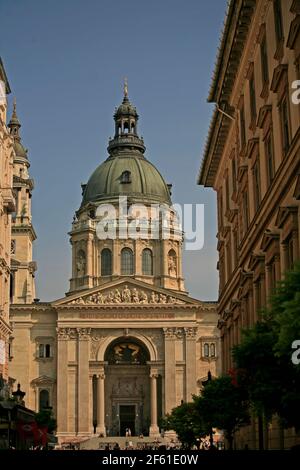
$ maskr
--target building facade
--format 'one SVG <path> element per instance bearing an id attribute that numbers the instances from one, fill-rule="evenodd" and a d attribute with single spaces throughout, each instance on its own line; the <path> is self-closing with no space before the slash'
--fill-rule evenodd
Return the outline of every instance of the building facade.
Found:
<path id="1" fill-rule="evenodd" d="M 26 405 L 35 410 L 51 405 L 59 425 L 57 430 L 60 441 L 76 436 L 88 436 L 95 432 L 105 435 L 125 435 L 125 429 L 130 427 L 132 434 L 159 435 L 159 419 L 183 401 L 188 401 L 200 389 L 209 369 L 214 377 L 220 370 L 220 350 L 216 308 L 214 302 L 204 302 L 191 298 L 185 290 L 181 260 L 183 236 L 171 203 L 170 189 L 159 172 L 144 156 L 145 146 L 138 133 L 138 113 L 128 98 L 127 84 L 125 85 L 123 103 L 115 110 L 115 137 L 109 141 L 107 158 L 95 171 L 83 188 L 82 203 L 74 218 L 70 235 L 72 250 L 72 274 L 69 293 L 62 299 L 49 303 L 26 301 L 26 297 L 16 293 L 11 312 L 14 327 L 12 349 L 11 373 L 21 382 L 27 398 Z"/>
<path id="2" fill-rule="evenodd" d="M 261 309 L 267 304 L 269 295 L 277 282 L 299 257 L 300 249 L 299 229 L 300 225 L 300 106 L 293 93 L 299 85 L 300 35 L 300 1 L 292 0 L 233 0 L 229 2 L 227 15 L 208 101 L 217 104 L 212 118 L 198 183 L 212 188 L 217 192 L 218 224 L 219 277 L 220 281 L 218 310 L 221 335 L 223 372 L 227 372 L 232 366 L 231 348 L 240 341 L 241 329 L 249 327 L 257 321 Z M 267 431 L 266 446 L 277 447 L 280 431 L 272 425 Z M 257 444 L 255 430 L 251 429 L 247 438 L 254 449 Z M 292 437 L 287 444 L 293 444 Z"/>
<path id="3" fill-rule="evenodd" d="M 14 150 L 13 149 L 13 142 L 6 124 L 7 106 L 7 101 L 6 97 L 10 92 L 10 88 L 2 61 L 0 60 L 0 376 L 7 382 L 8 376 L 9 344 L 11 329 L 9 321 L 10 280 L 11 234 L 11 214 L 14 210 L 14 201 L 12 189 L 13 167 Z"/>
<path id="4" fill-rule="evenodd" d="M 31 198 L 34 185 L 33 179 L 29 176 L 29 169 L 30 165 L 27 151 L 22 144 L 21 140 L 20 131 L 21 125 L 16 112 L 16 102 L 14 102 L 12 116 L 8 125 L 13 141 L 14 152 L 13 167 L 13 188 L 15 200 L 15 210 L 12 216 L 11 251 L 11 303 L 32 303 L 35 298 L 35 286 L 34 277 L 36 269 L 36 264 L 32 259 L 32 248 L 36 235 L 32 224 L 31 207 Z"/>

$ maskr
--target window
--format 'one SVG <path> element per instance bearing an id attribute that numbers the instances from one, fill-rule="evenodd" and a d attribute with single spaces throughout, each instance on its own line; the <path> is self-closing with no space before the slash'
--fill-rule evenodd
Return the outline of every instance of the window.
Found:
<path id="1" fill-rule="evenodd" d="M 293 241 L 292 235 L 290 235 L 287 240 L 286 243 L 286 269 L 288 270 L 292 269 L 294 260 L 294 256 Z"/>
<path id="2" fill-rule="evenodd" d="M 274 159 L 273 142 L 273 138 L 272 131 L 271 133 L 270 131 L 265 140 L 265 154 L 266 158 L 267 174 L 267 178 L 268 186 L 270 186 L 274 178 L 275 170 Z"/>
<path id="3" fill-rule="evenodd" d="M 259 277 L 258 279 L 255 283 L 255 288 L 256 296 L 255 294 L 256 302 L 256 314 L 258 314 L 261 309 L 262 305 L 262 301 L 261 284 L 261 280 Z"/>
<path id="4" fill-rule="evenodd" d="M 49 391 L 44 389 L 39 391 L 39 411 L 40 411 L 48 407 L 49 407 Z"/>
<path id="5" fill-rule="evenodd" d="M 204 343 L 203 348 L 203 355 L 205 358 L 209 358 L 210 357 L 215 358 L 216 356 L 216 344 L 214 343 Z"/>
<path id="6" fill-rule="evenodd" d="M 233 188 L 233 192 L 236 192 L 236 162 L 235 158 L 233 156 L 232 161 L 232 180 Z"/>
<path id="7" fill-rule="evenodd" d="M 236 229 L 233 233 L 233 237 L 234 253 L 234 261 L 236 267 L 238 264 L 238 235 Z"/>
<path id="8" fill-rule="evenodd" d="M 15 290 L 15 272 L 11 272 L 10 275 L 9 293 L 10 297 L 10 302 L 13 303 L 14 294 Z"/>
<path id="9" fill-rule="evenodd" d="M 276 270 L 275 261 L 273 260 L 270 267 L 270 285 L 272 290 L 275 289 L 276 285 Z"/>
<path id="10" fill-rule="evenodd" d="M 263 84 L 269 82 L 268 60 L 267 49 L 266 38 L 265 36 L 260 46 L 261 52 L 261 64 L 262 76 L 262 80 Z"/>
<path id="11" fill-rule="evenodd" d="M 243 222 L 244 234 L 247 230 L 249 225 L 249 211 L 248 196 L 248 192 L 245 190 L 244 190 L 242 198 L 243 214 Z"/>
<path id="12" fill-rule="evenodd" d="M 245 124 L 245 120 L 244 103 L 241 108 L 239 113 L 240 121 L 240 140 L 241 148 L 243 149 L 245 145 L 246 141 L 246 135 Z"/>
<path id="13" fill-rule="evenodd" d="M 229 210 L 230 209 L 229 196 L 229 180 L 228 175 L 225 181 L 225 185 L 226 197 L 226 210 Z"/>
<path id="14" fill-rule="evenodd" d="M 218 220 L 219 226 L 219 230 L 221 230 L 223 226 L 223 200 L 222 189 L 221 187 L 218 193 L 218 214 L 219 222 Z"/>
<path id="15" fill-rule="evenodd" d="M 256 118 L 256 97 L 255 88 L 254 71 L 249 81 L 249 85 L 250 101 L 250 107 L 251 117 L 251 121 L 254 121 Z"/>
<path id="16" fill-rule="evenodd" d="M 253 167 L 253 181 L 254 199 L 254 203 L 255 211 L 257 211 L 259 207 L 261 200 L 260 178 L 260 176 L 259 157 L 257 159 Z"/>
<path id="17" fill-rule="evenodd" d="M 291 135 L 290 131 L 289 112 L 287 98 L 285 95 L 279 106 L 280 117 L 281 123 L 282 147 L 284 155 L 287 153 L 290 145 L 290 135 Z"/>
<path id="18" fill-rule="evenodd" d="M 275 0 L 273 1 L 274 9 L 274 14 L 275 30 L 277 43 L 283 40 L 283 30 L 282 15 L 281 4 L 281 0 Z"/>
<path id="19" fill-rule="evenodd" d="M 127 170 L 126 170 L 122 172 L 120 179 L 121 184 L 127 184 L 131 183 L 131 172 Z"/>
<path id="20" fill-rule="evenodd" d="M 108 276 L 112 275 L 112 253 L 110 249 L 106 248 L 101 251 L 101 276 Z"/>
<path id="21" fill-rule="evenodd" d="M 228 243 L 226 245 L 226 256 L 227 274 L 227 281 L 230 277 L 232 272 L 232 262 L 231 249 L 231 245 L 229 240 Z"/>
<path id="22" fill-rule="evenodd" d="M 121 252 L 121 275 L 133 275 L 134 273 L 134 258 L 132 250 L 129 248 L 123 248 Z"/>
<path id="23" fill-rule="evenodd" d="M 142 271 L 143 275 L 147 275 L 152 276 L 153 274 L 153 260 L 152 251 L 149 249 L 147 248 L 143 250 L 142 255 Z"/>
<path id="24" fill-rule="evenodd" d="M 49 344 L 40 344 L 39 347 L 39 358 L 50 358 L 51 356 L 51 345 Z"/>

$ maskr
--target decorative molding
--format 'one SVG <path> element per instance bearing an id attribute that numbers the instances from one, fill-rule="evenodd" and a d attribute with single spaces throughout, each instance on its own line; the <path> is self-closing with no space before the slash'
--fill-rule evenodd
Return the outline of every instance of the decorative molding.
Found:
<path id="1" fill-rule="evenodd" d="M 130 289 L 126 284 L 122 291 L 117 288 L 106 293 L 98 292 L 94 294 L 83 297 L 80 297 L 68 303 L 67 305 L 85 305 L 130 304 L 185 304 L 185 302 L 172 296 L 161 293 L 156 293 L 153 291 L 149 294 L 145 292 L 145 290 L 134 288 Z"/>
<path id="2" fill-rule="evenodd" d="M 196 338 L 197 333 L 198 329 L 197 327 L 185 327 L 184 330 L 185 335 L 186 339 L 187 339 L 191 340 Z"/>
<path id="3" fill-rule="evenodd" d="M 81 340 L 86 340 L 90 339 L 91 328 L 77 328 L 78 339 Z"/>
<path id="4" fill-rule="evenodd" d="M 166 340 L 173 339 L 171 340 L 178 339 L 182 339 L 184 335 L 184 328 L 174 327 L 166 327 L 168 328 L 163 328 L 164 336 Z"/>
<path id="5" fill-rule="evenodd" d="M 59 340 L 63 340 L 76 339 L 77 337 L 77 333 L 76 328 L 64 328 L 58 327 L 57 329 L 56 327 L 57 335 L 57 339 Z"/>

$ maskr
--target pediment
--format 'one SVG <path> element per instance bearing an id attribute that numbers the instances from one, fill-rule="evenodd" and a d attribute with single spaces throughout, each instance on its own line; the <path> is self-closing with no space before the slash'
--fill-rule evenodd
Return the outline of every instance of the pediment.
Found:
<path id="1" fill-rule="evenodd" d="M 52 305 L 56 307 L 67 305 L 88 307 L 95 306 L 99 307 L 109 305 L 117 307 L 123 305 L 141 306 L 144 305 L 187 305 L 199 305 L 201 302 L 186 295 L 167 289 L 159 288 L 138 280 L 130 278 L 122 278 L 84 291 L 75 293 L 62 299 L 55 301 Z"/>
<path id="2" fill-rule="evenodd" d="M 37 378 L 32 380 L 30 384 L 34 387 L 47 386 L 52 385 L 55 383 L 55 379 L 52 378 L 45 375 L 42 375 Z"/>

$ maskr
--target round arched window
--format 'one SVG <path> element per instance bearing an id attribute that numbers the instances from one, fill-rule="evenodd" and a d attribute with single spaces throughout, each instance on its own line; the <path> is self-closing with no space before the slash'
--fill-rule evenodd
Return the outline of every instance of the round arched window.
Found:
<path id="1" fill-rule="evenodd" d="M 145 275 L 149 275 L 149 276 L 153 275 L 153 258 L 152 251 L 149 249 L 147 248 L 143 250 L 142 255 L 142 274 Z"/>
<path id="2" fill-rule="evenodd" d="M 110 276 L 112 273 L 112 253 L 110 249 L 106 248 L 102 250 L 101 255 L 101 276 Z"/>
<path id="3" fill-rule="evenodd" d="M 129 248 L 123 248 L 121 252 L 121 275 L 133 275 L 134 273 L 134 256 L 132 250 Z"/>

